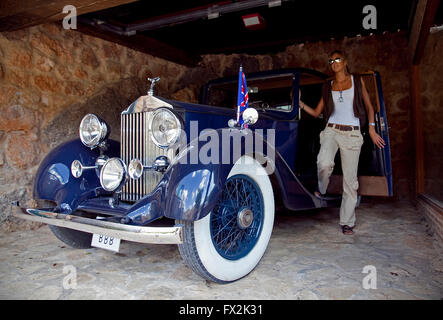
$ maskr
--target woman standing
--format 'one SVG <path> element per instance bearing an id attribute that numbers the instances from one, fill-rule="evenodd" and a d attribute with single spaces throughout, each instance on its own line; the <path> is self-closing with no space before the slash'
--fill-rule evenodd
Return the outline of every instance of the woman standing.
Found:
<path id="1" fill-rule="evenodd" d="M 375 131 L 374 112 L 364 81 L 360 76 L 348 73 L 348 63 L 343 53 L 337 50 L 331 53 L 329 57 L 329 65 L 334 73 L 334 79 L 325 83 L 322 90 L 322 97 L 315 109 L 308 106 L 300 100 L 299 104 L 300 108 L 316 118 L 322 113 L 326 122 L 326 127 L 320 134 L 320 141 L 321 147 L 317 158 L 318 178 L 318 190 L 314 193 L 320 199 L 324 198 L 334 166 L 334 160 L 337 150 L 340 149 L 340 153 L 343 175 L 343 192 L 340 213 L 340 223 L 343 234 L 348 235 L 354 234 L 353 228 L 355 224 L 355 208 L 357 201 L 358 180 L 357 176 L 358 164 L 363 138 L 360 130 L 369 122 L 369 134 L 374 144 L 380 148 L 384 148 L 385 142 Z"/>

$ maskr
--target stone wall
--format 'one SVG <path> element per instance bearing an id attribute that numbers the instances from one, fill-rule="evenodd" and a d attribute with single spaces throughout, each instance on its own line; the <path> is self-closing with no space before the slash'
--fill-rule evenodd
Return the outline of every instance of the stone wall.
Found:
<path id="1" fill-rule="evenodd" d="M 394 181 L 394 199 L 408 199 L 412 196 L 413 178 L 412 145 L 410 119 L 409 77 L 407 60 L 407 40 L 404 32 L 377 36 L 350 38 L 343 40 L 292 45 L 278 54 L 252 56 L 248 55 L 205 55 L 198 67 L 188 68 L 99 39 L 73 31 L 65 31 L 57 24 L 47 24 L 14 32 L 0 34 L 0 144 L 0 227 L 4 231 L 31 226 L 10 217 L 9 201 L 19 200 L 28 206 L 37 205 L 32 198 L 33 177 L 41 160 L 55 146 L 68 139 L 77 137 L 77 130 L 80 120 L 86 112 L 99 113 L 113 128 L 111 136 L 118 139 L 120 111 L 147 89 L 146 77 L 159 75 L 162 79 L 156 87 L 156 94 L 169 98 L 197 103 L 200 88 L 206 81 L 223 76 L 236 75 L 241 62 L 246 73 L 289 67 L 306 67 L 328 73 L 327 60 L 329 51 L 339 48 L 346 52 L 353 72 L 376 69 L 381 75 L 389 121 Z"/>
<path id="2" fill-rule="evenodd" d="M 119 139 L 120 112 L 139 96 L 146 93 L 148 88 L 147 77 L 160 75 L 162 79 L 156 87 L 156 93 L 171 99 L 174 93 L 182 89 L 176 79 L 185 73 L 185 67 L 129 49 L 125 47 L 74 31 L 62 29 L 60 24 L 51 23 L 14 32 L 0 34 L 0 227 L 3 231 L 33 226 L 10 217 L 10 201 L 18 200 L 27 206 L 35 206 L 36 202 L 32 198 L 33 177 L 43 157 L 55 146 L 66 140 L 78 137 L 77 129 L 82 117 L 89 112 L 93 112 L 103 117 L 110 125 L 112 129 L 111 137 Z"/>

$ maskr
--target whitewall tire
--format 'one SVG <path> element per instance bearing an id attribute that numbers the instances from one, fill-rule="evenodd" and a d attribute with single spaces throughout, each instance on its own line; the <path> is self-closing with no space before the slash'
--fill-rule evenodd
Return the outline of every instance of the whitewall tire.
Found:
<path id="1" fill-rule="evenodd" d="M 250 273 L 258 264 L 265 252 L 269 242 L 273 228 L 275 207 L 274 202 L 274 195 L 271 182 L 265 170 L 258 161 L 248 156 L 243 156 L 233 166 L 228 176 L 223 193 L 213 211 L 205 217 L 197 221 L 180 221 L 184 226 L 184 243 L 179 246 L 179 250 L 186 264 L 195 272 L 206 279 L 221 283 L 231 282 L 239 279 Z"/>

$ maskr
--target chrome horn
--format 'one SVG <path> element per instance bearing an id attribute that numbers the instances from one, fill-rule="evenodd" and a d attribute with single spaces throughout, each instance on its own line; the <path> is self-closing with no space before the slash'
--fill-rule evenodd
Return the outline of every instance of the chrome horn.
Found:
<path id="1" fill-rule="evenodd" d="M 99 175 L 100 169 L 108 159 L 108 157 L 104 155 L 100 155 L 97 159 L 95 163 L 95 166 L 85 166 L 78 160 L 74 160 L 71 165 L 71 174 L 76 178 L 80 178 L 83 173 L 84 170 L 89 170 L 96 169 L 97 174 Z"/>

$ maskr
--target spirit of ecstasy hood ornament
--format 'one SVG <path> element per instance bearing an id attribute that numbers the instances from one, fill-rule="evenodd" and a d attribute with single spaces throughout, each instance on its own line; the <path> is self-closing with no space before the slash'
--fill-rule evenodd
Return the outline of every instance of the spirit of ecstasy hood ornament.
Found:
<path id="1" fill-rule="evenodd" d="M 153 90 L 156 83 L 157 82 L 160 80 L 160 77 L 156 77 L 154 78 L 148 78 L 148 81 L 152 82 L 151 83 L 150 88 L 148 92 L 148 95 L 153 96 L 154 91 Z"/>

